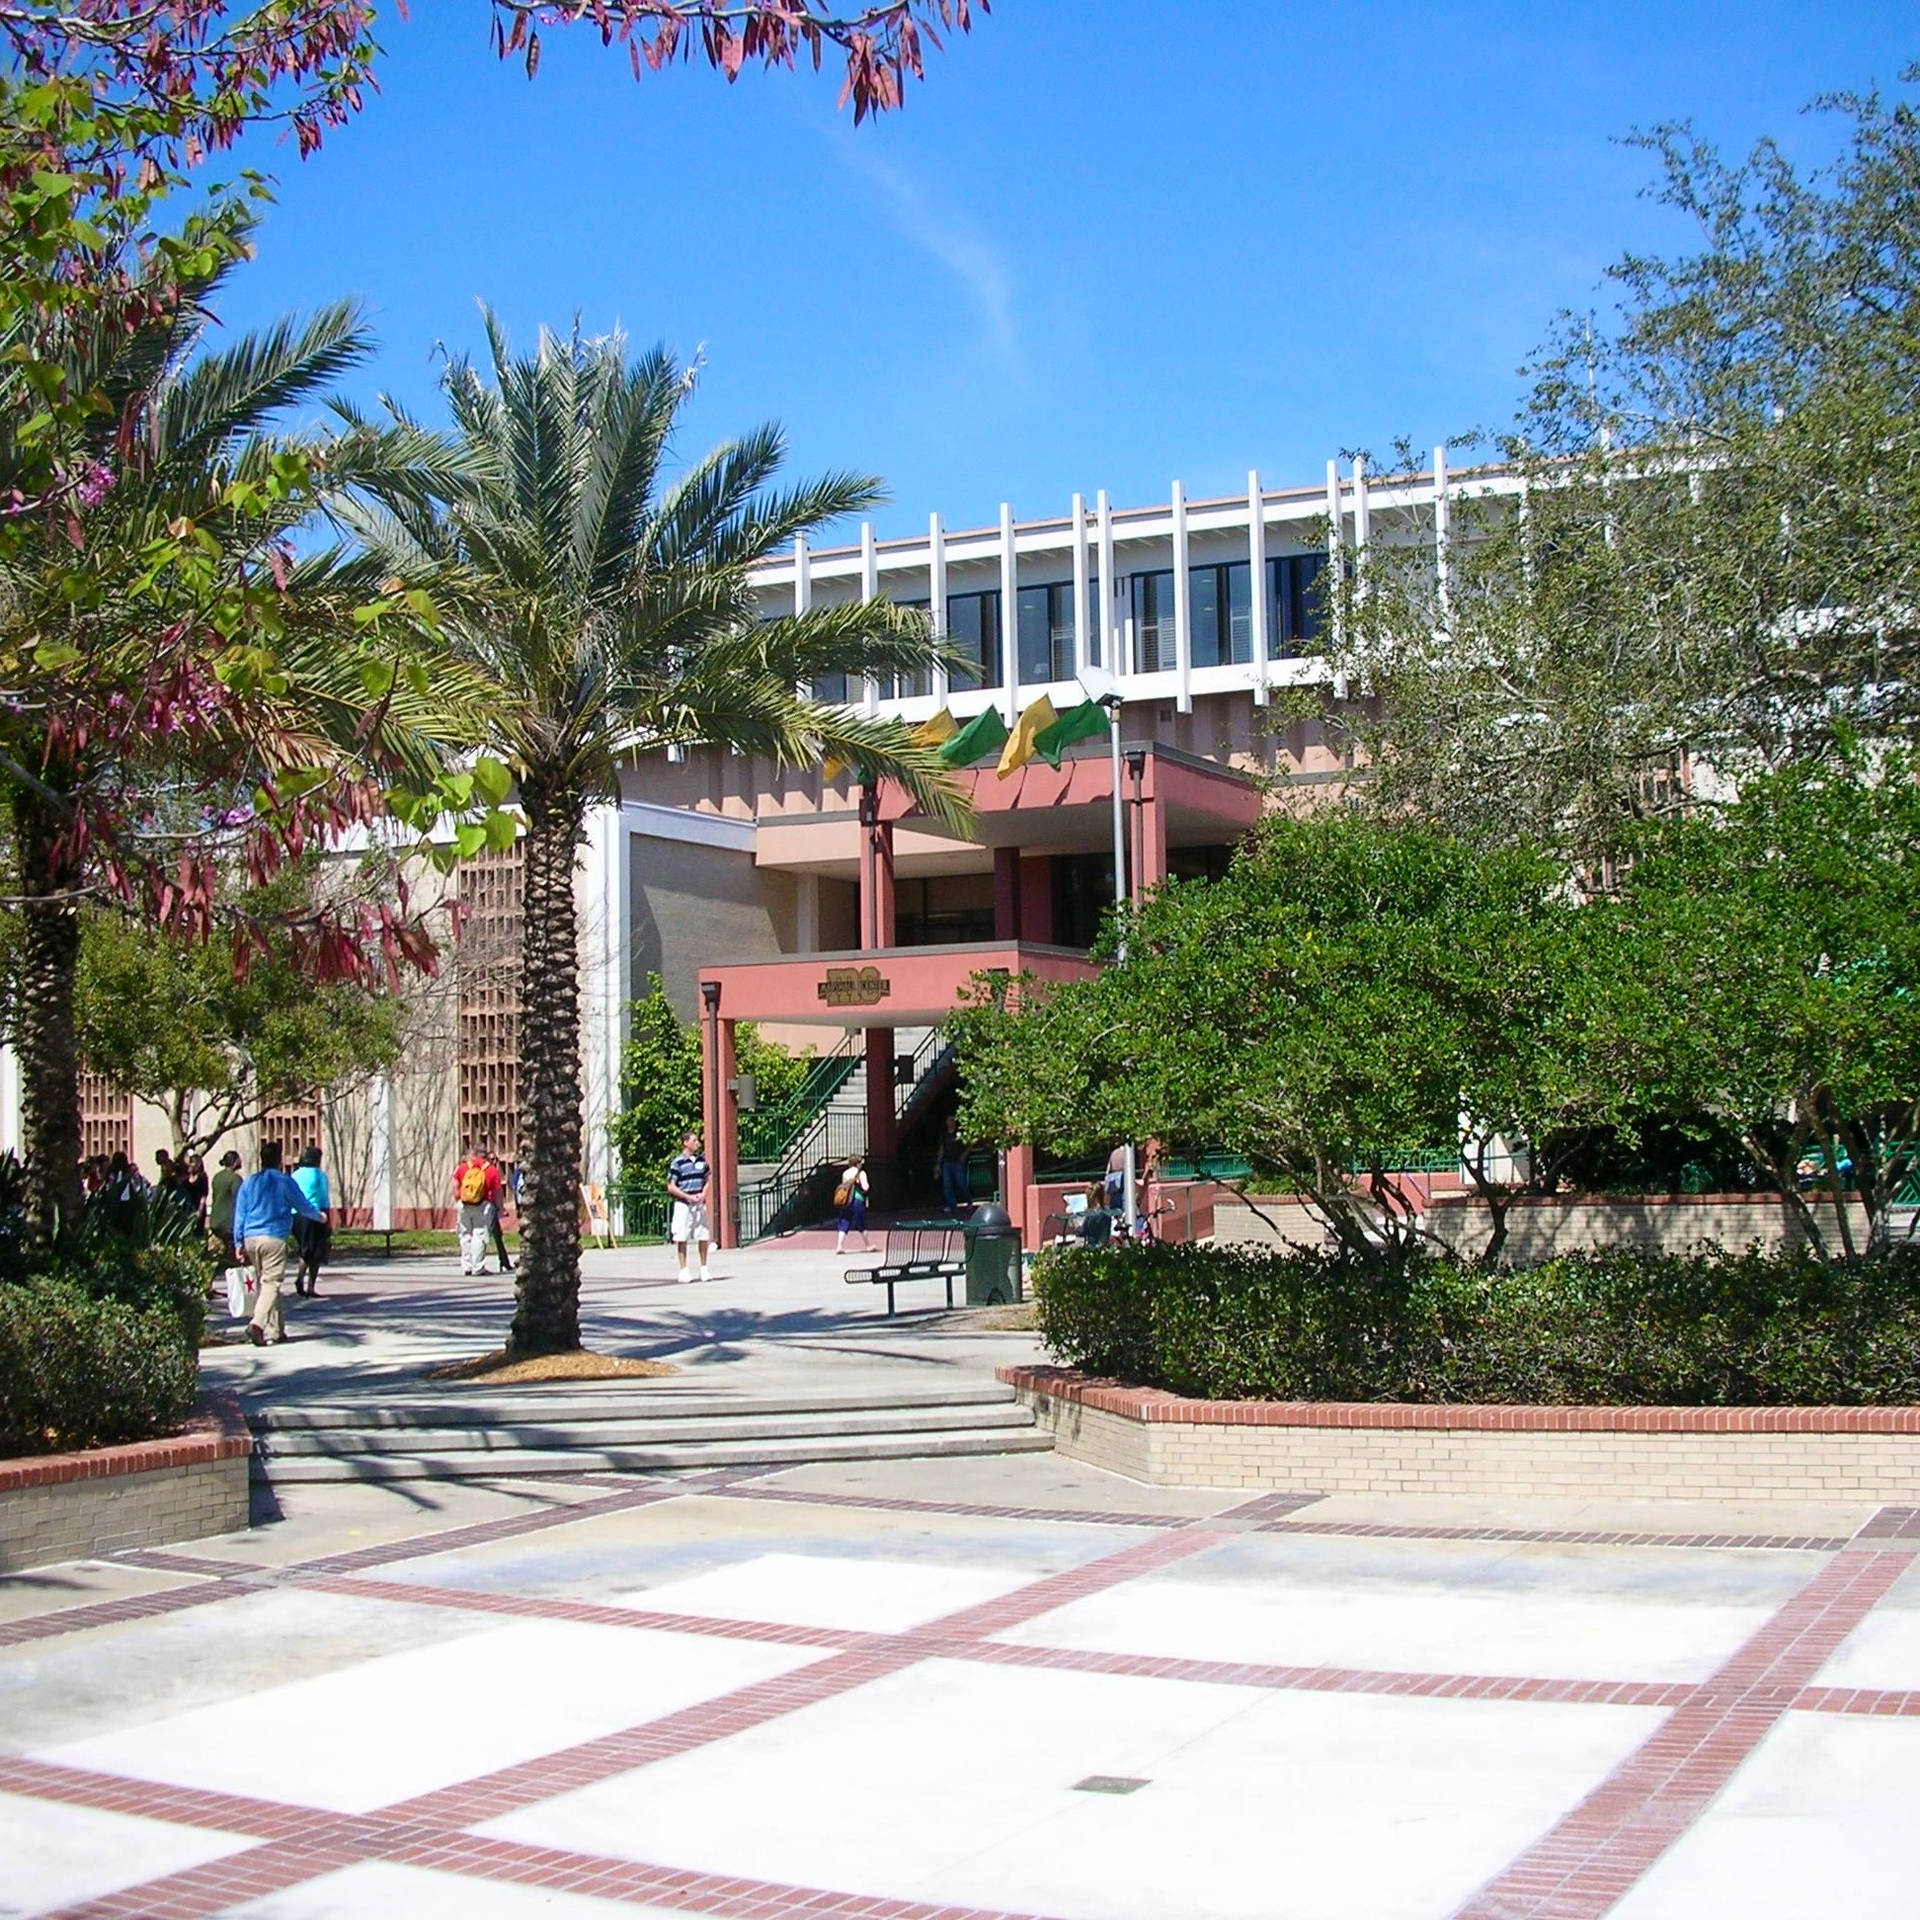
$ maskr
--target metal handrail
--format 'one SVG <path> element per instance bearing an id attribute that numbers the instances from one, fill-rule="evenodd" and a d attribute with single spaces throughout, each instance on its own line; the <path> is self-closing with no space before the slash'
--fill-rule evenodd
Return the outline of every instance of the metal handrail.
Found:
<path id="1" fill-rule="evenodd" d="M 858 1067 L 862 1054 L 858 1036 L 850 1034 L 834 1051 L 815 1061 L 795 1093 L 778 1106 L 741 1116 L 739 1158 L 751 1162 L 782 1161 L 816 1115 L 831 1101 Z"/>

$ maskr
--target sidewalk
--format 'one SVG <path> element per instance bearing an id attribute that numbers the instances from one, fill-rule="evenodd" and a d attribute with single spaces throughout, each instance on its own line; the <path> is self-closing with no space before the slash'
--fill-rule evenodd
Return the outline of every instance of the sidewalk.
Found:
<path id="1" fill-rule="evenodd" d="M 905 1379 L 991 1378 L 995 1366 L 1033 1358 L 1039 1351 L 1033 1335 L 993 1329 L 1001 1315 L 946 1315 L 941 1284 L 923 1281 L 900 1291 L 901 1313 L 888 1320 L 881 1288 L 845 1285 L 843 1272 L 878 1260 L 784 1241 L 713 1255 L 711 1282 L 679 1285 L 671 1247 L 588 1249 L 582 1257 L 582 1325 L 585 1344 L 596 1351 L 664 1360 L 682 1370 L 672 1379 L 643 1383 L 650 1395 L 856 1390 Z M 400 1388 L 430 1390 L 421 1376 L 432 1366 L 480 1355 L 502 1345 L 512 1317 L 514 1275 L 464 1279 L 452 1253 L 366 1262 L 324 1273 L 317 1298 L 286 1298 L 289 1343 L 263 1350 L 239 1342 L 202 1355 L 206 1383 L 235 1387 L 250 1405 L 308 1395 L 382 1395 Z"/>

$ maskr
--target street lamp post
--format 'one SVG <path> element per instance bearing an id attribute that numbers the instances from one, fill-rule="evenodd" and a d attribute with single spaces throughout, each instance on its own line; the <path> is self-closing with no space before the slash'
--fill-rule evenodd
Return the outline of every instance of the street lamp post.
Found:
<path id="1" fill-rule="evenodd" d="M 1127 957 L 1126 916 L 1128 906 L 1126 814 L 1122 783 L 1122 753 L 1121 734 L 1123 695 L 1117 678 L 1104 668 L 1089 663 L 1077 676 L 1082 690 L 1106 711 L 1109 723 L 1112 776 L 1112 814 L 1115 906 L 1122 927 L 1117 956 L 1122 964 Z M 1130 1235 L 1137 1214 L 1135 1157 L 1131 1131 L 1124 1147 L 1124 1231 Z"/>

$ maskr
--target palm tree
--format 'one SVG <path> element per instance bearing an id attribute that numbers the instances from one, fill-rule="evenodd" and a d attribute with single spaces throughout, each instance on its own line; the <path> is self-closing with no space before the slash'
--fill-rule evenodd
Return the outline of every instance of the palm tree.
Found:
<path id="1" fill-rule="evenodd" d="M 665 470 L 676 422 L 695 377 L 661 347 L 629 362 L 625 338 L 542 335 L 532 356 L 516 357 L 492 314 L 485 315 L 489 366 L 455 360 L 445 381 L 464 480 L 435 496 L 387 488 L 376 509 L 347 513 L 382 565 L 404 578 L 433 581 L 451 648 L 493 684 L 491 746 L 514 770 L 524 822 L 520 1080 L 523 1243 L 509 1351 L 523 1356 L 578 1348 L 579 1234 L 577 1190 L 583 1151 L 575 871 L 588 806 L 617 796 L 621 755 L 639 746 L 708 743 L 804 767 L 834 756 L 903 782 L 934 815 L 959 826 L 966 811 L 931 749 L 915 745 L 904 727 L 813 702 L 803 689 L 832 675 L 924 670 L 942 654 L 923 616 L 882 601 L 760 620 L 749 570 L 808 529 L 870 507 L 882 497 L 875 480 L 842 473 L 774 491 L 785 443 L 774 425 L 722 444 L 674 475 Z"/>
<path id="2" fill-rule="evenodd" d="M 382 765 L 431 778 L 459 690 L 393 672 L 405 639 L 367 636 L 352 616 L 379 598 L 381 578 L 371 556 L 327 547 L 295 557 L 289 541 L 341 489 L 436 458 L 438 443 L 402 430 L 316 435 L 280 425 L 372 350 L 359 312 L 343 302 L 202 352 L 212 300 L 246 249 L 249 216 L 230 207 L 189 222 L 185 240 L 208 251 L 205 271 L 156 283 L 156 298 L 79 319 L 57 339 L 0 356 L 0 475 L 36 400 L 31 356 L 57 353 L 72 390 L 98 397 L 98 412 L 60 451 L 60 468 L 74 480 L 63 506 L 0 545 L 0 774 L 20 928 L 12 1027 L 20 1062 L 28 1216 L 42 1241 L 79 1213 L 79 1114 L 74 996 L 82 904 L 140 908 L 141 880 L 226 837 L 258 785 L 325 777 L 359 785 L 351 805 L 365 807 L 367 772 Z M 181 888 L 155 877 L 172 913 Z"/>

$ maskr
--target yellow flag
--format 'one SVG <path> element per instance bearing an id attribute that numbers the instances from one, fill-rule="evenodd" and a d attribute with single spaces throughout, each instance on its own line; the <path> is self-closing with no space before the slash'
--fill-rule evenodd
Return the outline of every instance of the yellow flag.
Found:
<path id="1" fill-rule="evenodd" d="M 1004 779 L 1035 757 L 1037 737 L 1055 724 L 1057 716 L 1048 696 L 1043 694 L 1021 714 L 1002 751 L 997 768 L 998 776 Z"/>
<path id="2" fill-rule="evenodd" d="M 958 730 L 957 724 L 949 709 L 943 707 L 938 713 L 913 728 L 911 737 L 916 745 L 932 748 L 937 747 L 953 737 Z"/>
<path id="3" fill-rule="evenodd" d="M 823 788 L 832 786 L 842 775 L 850 769 L 850 763 L 836 757 L 831 757 L 823 761 L 821 772 Z"/>

